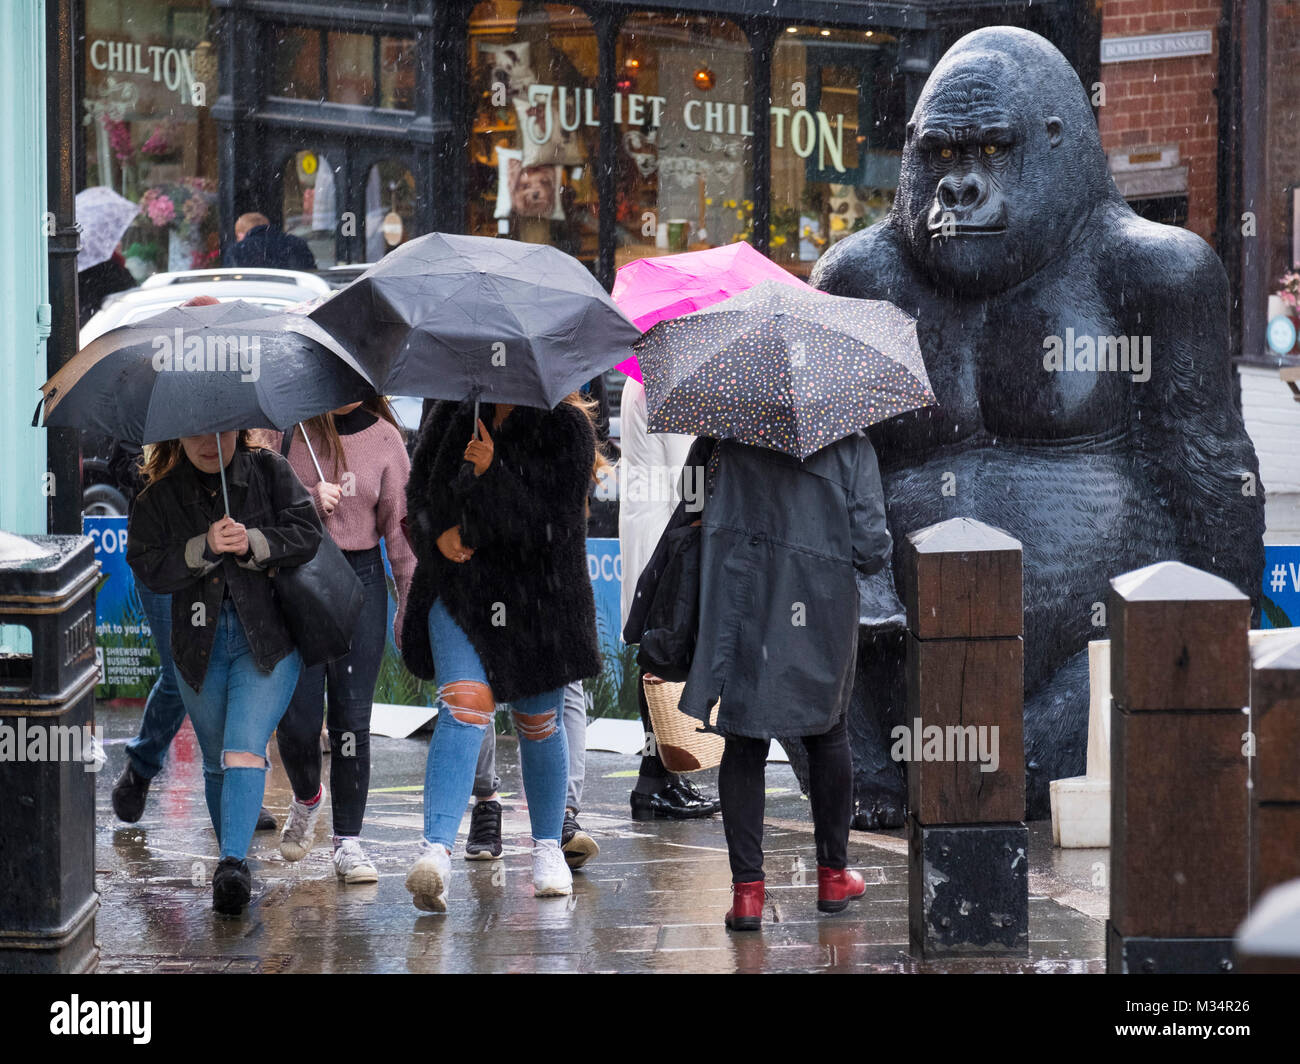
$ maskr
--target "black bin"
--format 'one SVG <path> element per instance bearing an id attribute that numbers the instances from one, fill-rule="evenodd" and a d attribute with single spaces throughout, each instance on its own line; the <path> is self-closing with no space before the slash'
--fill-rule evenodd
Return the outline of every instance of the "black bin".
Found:
<path id="1" fill-rule="evenodd" d="M 99 676 L 95 656 L 95 592 L 99 569 L 91 539 L 83 536 L 15 536 L 0 531 L 0 626 L 20 625 L 31 631 L 31 654 L 0 651 L 0 973 L 92 972 L 99 961 L 93 926 L 98 903 L 94 880 L 95 754 L 93 739 L 95 685 Z"/>

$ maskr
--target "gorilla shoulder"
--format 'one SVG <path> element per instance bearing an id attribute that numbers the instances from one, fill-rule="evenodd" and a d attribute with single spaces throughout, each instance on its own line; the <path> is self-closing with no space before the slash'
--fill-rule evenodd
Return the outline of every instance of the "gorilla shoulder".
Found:
<path id="1" fill-rule="evenodd" d="M 870 299 L 883 299 L 898 303 L 909 287 L 910 270 L 901 239 L 890 218 L 886 218 L 837 242 L 821 256 L 814 267 L 809 280 L 812 286 L 833 295 Z"/>
<path id="2" fill-rule="evenodd" d="M 1225 269 L 1211 246 L 1190 230 L 1149 221 L 1127 209 L 1111 215 L 1111 230 L 1103 237 L 1100 278 L 1120 290 L 1125 310 L 1139 312 L 1155 306 L 1175 318 L 1189 312 L 1197 319 L 1219 315 L 1226 323 L 1228 292 L 1228 282 Z"/>

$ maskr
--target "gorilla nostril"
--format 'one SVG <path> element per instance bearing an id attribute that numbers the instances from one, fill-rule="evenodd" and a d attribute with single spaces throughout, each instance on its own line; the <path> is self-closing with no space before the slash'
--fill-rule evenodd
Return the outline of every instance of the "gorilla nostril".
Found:
<path id="1" fill-rule="evenodd" d="M 950 209 L 958 205 L 958 195 L 956 191 L 949 182 L 941 182 L 938 187 L 937 194 L 940 205 L 946 209 Z"/>

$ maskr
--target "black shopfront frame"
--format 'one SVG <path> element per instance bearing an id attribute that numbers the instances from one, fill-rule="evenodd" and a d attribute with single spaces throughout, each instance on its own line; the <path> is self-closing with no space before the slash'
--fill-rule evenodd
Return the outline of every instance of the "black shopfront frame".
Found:
<path id="1" fill-rule="evenodd" d="M 278 177 L 296 149 L 325 145 L 341 159 L 342 210 L 360 203 L 369 164 L 380 158 L 404 160 L 416 180 L 415 232 L 464 230 L 470 112 L 467 99 L 468 27 L 475 0 L 212 0 L 218 13 L 219 95 L 213 106 L 220 146 L 219 197 L 223 244 L 233 238 L 233 220 L 247 210 L 263 210 L 274 218 L 279 211 Z M 965 0 L 920 0 L 878 3 L 871 0 L 714 0 L 696 5 L 671 5 L 623 0 L 569 0 L 590 16 L 599 38 L 598 108 L 601 115 L 612 115 L 616 44 L 622 20 L 632 11 L 701 14 L 730 18 L 746 33 L 752 52 L 754 244 L 766 253 L 770 229 L 770 120 L 771 52 L 778 36 L 788 24 L 885 31 L 898 39 L 898 74 L 904 81 L 908 115 L 936 59 L 958 37 L 981 25 L 1015 24 L 1044 34 L 1066 53 L 1087 84 L 1096 79 L 1101 26 L 1088 0 Z M 290 26 L 415 38 L 416 78 L 413 112 L 281 98 L 270 95 L 268 28 Z M 603 285 L 612 286 L 615 268 L 614 167 L 617 129 L 612 121 L 601 121 L 598 138 L 599 252 L 596 272 Z M 362 236 L 337 236 L 339 261 L 363 260 Z"/>

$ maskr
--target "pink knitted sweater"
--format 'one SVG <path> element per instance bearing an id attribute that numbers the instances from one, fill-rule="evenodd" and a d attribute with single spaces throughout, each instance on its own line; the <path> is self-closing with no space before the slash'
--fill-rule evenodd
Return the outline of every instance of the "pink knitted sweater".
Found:
<path id="1" fill-rule="evenodd" d="M 322 445 L 313 438 L 312 444 L 327 479 L 342 486 L 345 493 L 331 516 L 320 511 L 319 477 L 299 431 L 295 430 L 287 461 L 308 490 L 325 527 L 340 548 L 351 551 L 374 548 L 383 537 L 397 588 L 398 597 L 394 631 L 399 634 L 416 559 L 400 526 L 406 512 L 405 491 L 410 469 L 409 459 L 400 434 L 392 425 L 381 419 L 361 431 L 341 436 L 345 457 L 335 478 L 333 456 L 326 457 Z M 266 432 L 264 441 L 278 452 L 283 443 L 281 434 Z"/>

